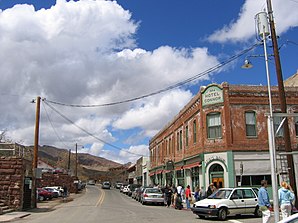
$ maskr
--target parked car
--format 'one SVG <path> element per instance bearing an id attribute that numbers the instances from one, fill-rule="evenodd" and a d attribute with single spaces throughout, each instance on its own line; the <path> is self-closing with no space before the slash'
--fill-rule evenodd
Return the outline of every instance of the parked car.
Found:
<path id="1" fill-rule="evenodd" d="M 121 183 L 116 183 L 115 187 L 116 189 L 120 189 L 123 184 Z"/>
<path id="2" fill-rule="evenodd" d="M 193 213 L 197 215 L 201 218 L 210 217 L 216 217 L 220 220 L 226 220 L 228 216 L 232 215 L 247 214 L 253 214 L 257 217 L 261 217 L 263 213 L 259 210 L 258 203 L 258 198 L 257 196 L 258 192 L 257 188 L 244 187 L 240 188 L 223 188 L 219 189 L 208 197 L 208 198 L 195 202 L 194 207 L 191 209 Z"/>
<path id="3" fill-rule="evenodd" d="M 162 189 L 156 188 L 145 188 L 142 194 L 141 195 L 141 201 L 142 205 L 149 203 L 161 204 L 164 205 L 164 195 L 161 190 Z"/>
<path id="4" fill-rule="evenodd" d="M 136 184 L 131 184 L 130 183 L 129 188 L 127 195 L 130 196 L 132 196 L 132 193 L 135 189 L 136 188 L 140 187 L 142 185 Z"/>
<path id="5" fill-rule="evenodd" d="M 136 187 L 132 193 L 131 198 L 135 199 L 136 201 L 136 197 L 139 190 L 141 190 L 140 187 Z"/>
<path id="6" fill-rule="evenodd" d="M 61 196 L 61 192 L 56 189 L 49 187 L 45 187 L 42 189 L 44 189 L 52 193 L 52 197 L 55 198 L 59 198 L 57 197 Z"/>
<path id="7" fill-rule="evenodd" d="M 110 182 L 106 182 L 108 181 L 104 182 L 103 181 L 102 188 L 103 189 L 110 189 L 111 185 Z"/>
<path id="8" fill-rule="evenodd" d="M 140 187 L 136 194 L 136 198 L 135 198 L 139 203 L 141 200 L 141 196 L 145 189 L 150 187 L 146 186 L 143 186 L 141 187 Z"/>
<path id="9" fill-rule="evenodd" d="M 37 188 L 37 193 L 38 197 L 37 195 L 39 201 L 50 200 L 54 197 L 53 196 L 52 193 L 42 188 Z"/>
<path id="10" fill-rule="evenodd" d="M 127 195 L 128 194 L 130 185 L 126 185 L 125 187 L 124 185 L 122 192 Z"/>

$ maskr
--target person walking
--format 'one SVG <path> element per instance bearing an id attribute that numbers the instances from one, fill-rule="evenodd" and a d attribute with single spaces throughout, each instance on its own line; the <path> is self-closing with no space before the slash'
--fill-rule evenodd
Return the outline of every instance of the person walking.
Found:
<path id="1" fill-rule="evenodd" d="M 191 185 L 188 185 L 185 191 L 186 208 L 189 209 L 190 209 L 190 202 L 192 199 L 191 191 L 190 186 Z"/>
<path id="2" fill-rule="evenodd" d="M 173 193 L 171 187 L 166 187 L 165 192 L 165 199 L 167 207 L 169 208 L 171 204 L 172 200 L 172 195 Z"/>
<path id="3" fill-rule="evenodd" d="M 269 222 L 270 218 L 270 212 L 271 206 L 267 189 L 267 182 L 266 180 L 262 180 L 261 183 L 261 187 L 258 192 L 258 204 L 259 208 L 262 212 L 262 222 L 265 223 Z"/>
<path id="4" fill-rule="evenodd" d="M 293 202 L 295 198 L 294 194 L 290 185 L 288 185 L 284 180 L 281 184 L 281 188 L 278 190 L 279 202 L 280 207 L 282 215 L 282 219 L 284 219 L 289 216 L 291 215 L 292 207 L 292 202 Z"/>
<path id="5" fill-rule="evenodd" d="M 194 197 L 196 202 L 200 200 L 201 199 L 200 192 L 200 187 L 198 186 L 197 185 L 196 190 L 194 194 Z"/>
<path id="6" fill-rule="evenodd" d="M 213 183 L 212 183 L 208 186 L 206 194 L 208 198 L 215 190 L 215 187 Z"/>

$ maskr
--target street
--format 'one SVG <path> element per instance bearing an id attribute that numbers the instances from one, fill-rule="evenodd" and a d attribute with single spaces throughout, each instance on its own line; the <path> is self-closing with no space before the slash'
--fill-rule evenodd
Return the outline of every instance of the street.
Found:
<path id="1" fill-rule="evenodd" d="M 206 223 L 213 222 L 220 222 L 215 219 L 200 219 L 190 211 L 184 210 L 176 210 L 173 208 L 168 208 L 163 206 L 147 205 L 144 206 L 134 200 L 126 195 L 120 193 L 118 189 L 104 190 L 97 186 L 92 186 L 88 185 L 85 193 L 75 199 L 75 200 L 68 203 L 64 203 L 58 206 L 52 211 L 40 213 L 34 213 L 24 218 L 18 220 L 15 222 L 30 223 L 45 223 L 49 222 L 54 223 L 80 223 L 84 222 L 88 223 L 103 222 L 109 222 L 114 223 L 118 222 L 125 223 L 158 223 L 165 222 L 194 223 L 198 223 L 202 222 Z M 261 218 L 256 218 L 252 216 L 241 216 L 229 218 L 227 222 L 240 223 L 252 223 L 261 222 Z"/>

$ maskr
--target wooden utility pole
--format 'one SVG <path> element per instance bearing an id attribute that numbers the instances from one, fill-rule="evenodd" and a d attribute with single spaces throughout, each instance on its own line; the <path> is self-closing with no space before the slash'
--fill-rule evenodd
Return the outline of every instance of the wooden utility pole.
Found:
<path id="1" fill-rule="evenodd" d="M 284 88 L 282 71 L 277 40 L 273 15 L 271 0 L 267 0 L 267 8 L 269 19 L 270 29 L 273 46 L 275 63 L 277 79 L 278 83 L 278 89 L 280 105 L 281 109 L 281 113 L 287 113 L 287 108 L 285 92 Z M 290 184 L 295 192 L 296 193 L 297 193 L 297 189 L 295 179 L 295 174 L 293 158 L 291 145 L 291 141 L 287 117 L 285 117 L 285 121 L 283 125 L 284 127 L 284 136 L 285 150 L 287 153 L 287 161 L 289 174 L 289 178 Z M 296 206 L 297 204 L 297 199 L 296 201 Z"/>
<path id="2" fill-rule="evenodd" d="M 36 194 L 36 174 L 38 163 L 38 154 L 39 136 L 39 131 L 40 113 L 40 102 L 41 98 L 39 95 L 36 100 L 36 113 L 35 126 L 34 145 L 33 159 L 32 166 L 32 171 L 33 175 L 32 180 L 32 190 L 31 195 L 32 200 L 31 203 L 33 208 L 36 208 L 37 199 Z"/>

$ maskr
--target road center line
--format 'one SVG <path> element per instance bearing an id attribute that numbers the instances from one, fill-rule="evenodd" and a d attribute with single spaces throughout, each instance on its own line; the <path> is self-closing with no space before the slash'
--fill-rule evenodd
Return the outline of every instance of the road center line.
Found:
<path id="1" fill-rule="evenodd" d="M 102 202 L 103 203 L 105 195 L 105 191 L 101 189 L 98 189 L 101 193 L 99 198 L 95 206 L 97 206 L 95 207 L 101 206 Z"/>

